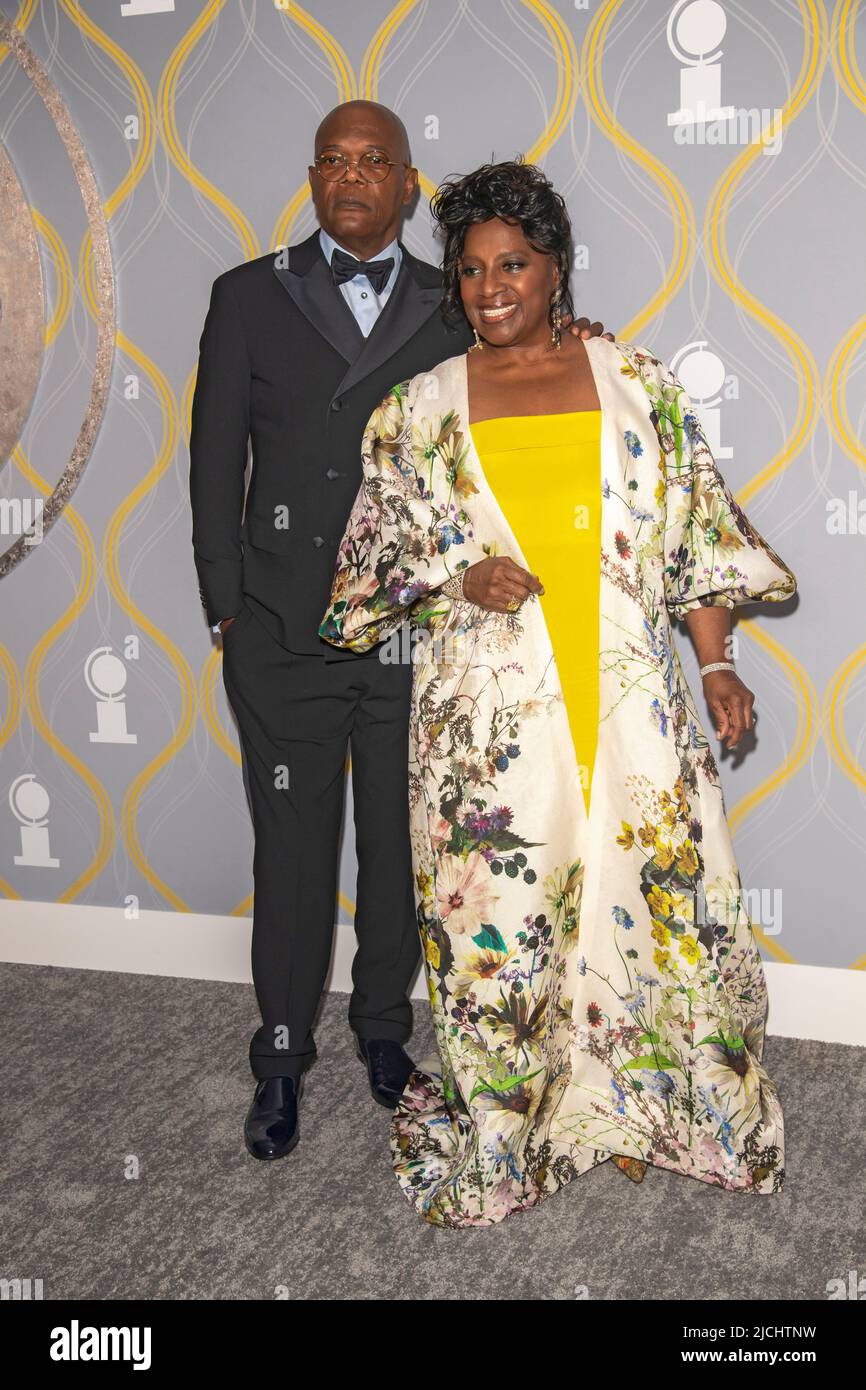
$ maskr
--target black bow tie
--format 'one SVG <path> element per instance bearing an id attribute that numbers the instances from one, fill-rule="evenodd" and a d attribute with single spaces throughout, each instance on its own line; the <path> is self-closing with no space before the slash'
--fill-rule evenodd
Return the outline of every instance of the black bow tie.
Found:
<path id="1" fill-rule="evenodd" d="M 361 275 L 367 277 L 376 293 L 381 293 L 385 286 L 394 265 L 394 257 L 389 257 L 374 261 L 362 261 L 336 247 L 332 253 L 331 268 L 333 283 L 337 285 Z"/>

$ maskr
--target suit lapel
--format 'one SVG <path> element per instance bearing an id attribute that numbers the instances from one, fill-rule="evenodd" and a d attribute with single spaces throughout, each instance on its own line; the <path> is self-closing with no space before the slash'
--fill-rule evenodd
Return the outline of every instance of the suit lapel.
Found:
<path id="1" fill-rule="evenodd" d="M 338 388 L 338 392 L 344 392 L 372 373 L 398 351 L 414 334 L 437 308 L 442 298 L 441 284 L 424 285 L 416 268 L 424 264 L 414 260 L 400 243 L 403 257 L 395 285 L 371 332 L 364 341 L 359 354 L 354 358 Z"/>
<path id="2" fill-rule="evenodd" d="M 364 345 L 364 337 L 356 320 L 338 287 L 333 283 L 328 265 L 321 251 L 317 229 L 307 240 L 287 249 L 290 258 L 288 267 L 278 265 L 279 253 L 275 256 L 274 271 L 280 283 L 310 323 L 348 362 L 352 362 Z"/>
<path id="3" fill-rule="evenodd" d="M 441 284 L 435 271 L 411 255 L 401 243 L 402 260 L 396 283 L 370 334 L 365 338 L 339 288 L 333 284 L 328 266 L 322 253 L 317 229 L 308 239 L 289 248 L 289 267 L 280 267 L 275 256 L 274 271 L 280 283 L 310 323 L 350 365 L 335 391 L 335 396 L 357 384 L 391 357 L 420 327 L 438 307 L 442 296 Z"/>

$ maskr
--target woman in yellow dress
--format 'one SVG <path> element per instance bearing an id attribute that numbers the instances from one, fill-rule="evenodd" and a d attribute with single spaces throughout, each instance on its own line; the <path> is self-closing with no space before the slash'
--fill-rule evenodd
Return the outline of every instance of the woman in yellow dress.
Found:
<path id="1" fill-rule="evenodd" d="M 741 889 L 713 751 L 676 654 L 671 618 L 687 620 L 717 736 L 733 748 L 752 725 L 753 697 L 726 656 L 733 605 L 790 596 L 796 578 L 750 523 L 723 481 L 687 394 L 671 370 L 646 348 L 560 332 L 572 310 L 570 224 L 563 201 L 537 167 L 510 163 L 483 167 L 438 189 L 432 208 L 444 235 L 444 312 L 467 316 L 477 346 L 394 386 L 370 418 L 362 445 L 364 479 L 347 526 L 320 635 L 332 644 L 399 660 L 406 616 L 417 635 L 409 734 L 409 797 L 416 901 L 438 1053 L 417 1063 L 389 1127 L 392 1163 L 405 1194 L 426 1221 L 451 1227 L 492 1224 L 527 1208 L 609 1159 L 636 1183 L 651 1164 L 731 1190 L 776 1193 L 784 1180 L 783 1120 L 778 1094 L 761 1061 L 768 993 Z"/>

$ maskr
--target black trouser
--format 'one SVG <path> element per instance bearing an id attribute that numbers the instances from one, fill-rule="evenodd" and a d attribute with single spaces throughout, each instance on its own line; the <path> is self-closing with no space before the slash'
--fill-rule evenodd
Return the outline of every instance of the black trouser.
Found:
<path id="1" fill-rule="evenodd" d="M 333 940 L 347 750 L 351 758 L 358 873 L 355 924 L 358 945 L 353 964 L 349 1022 L 358 1037 L 407 1040 L 413 1023 L 408 991 L 421 955 L 412 888 L 407 772 L 410 665 L 382 663 L 375 653 L 349 660 L 328 661 L 325 654 L 297 655 L 280 646 L 246 602 L 224 635 L 223 666 L 225 689 L 239 726 L 245 777 L 255 833 L 252 972 L 263 1023 L 250 1043 L 250 1063 L 255 1076 L 300 1075 L 317 1056 L 311 1026 L 325 982 Z"/>

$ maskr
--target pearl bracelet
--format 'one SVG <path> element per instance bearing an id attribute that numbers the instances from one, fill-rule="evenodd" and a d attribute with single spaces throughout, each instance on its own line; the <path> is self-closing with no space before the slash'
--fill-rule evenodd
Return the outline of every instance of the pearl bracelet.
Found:
<path id="1" fill-rule="evenodd" d="M 700 675 L 703 676 L 713 671 L 724 670 L 737 671 L 733 662 L 716 662 L 700 667 Z"/>

